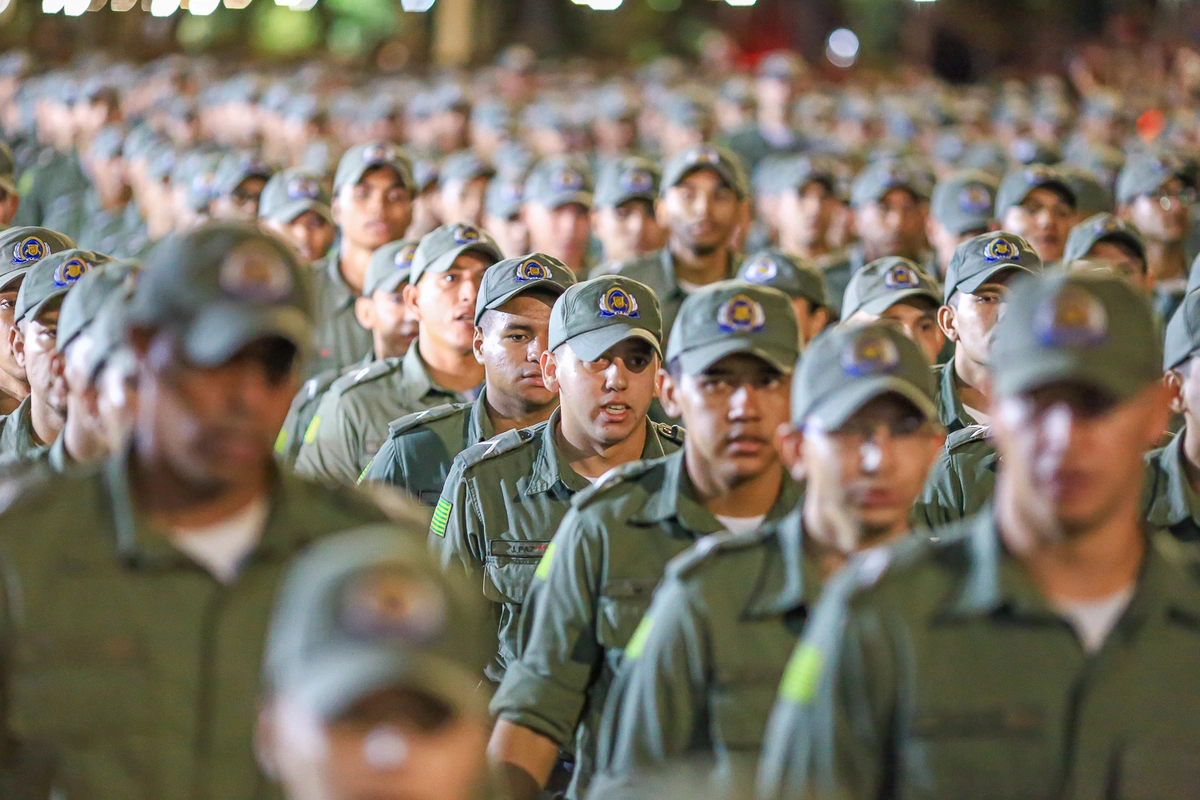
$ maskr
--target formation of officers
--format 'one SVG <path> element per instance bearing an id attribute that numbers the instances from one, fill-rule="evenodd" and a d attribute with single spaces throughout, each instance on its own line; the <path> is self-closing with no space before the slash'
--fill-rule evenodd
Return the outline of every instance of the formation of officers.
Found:
<path id="1" fill-rule="evenodd" d="M 523 48 L 509 48 L 490 70 L 432 80 L 348 77 L 314 66 L 280 77 L 178 59 L 37 73 L 20 53 L 0 58 L 0 470 L 0 797 L 16 800 L 481 800 L 485 798 L 1182 798 L 1200 795 L 1200 494 L 1200 294 L 1192 261 L 1200 247 L 1200 128 L 1186 91 L 1128 96 L 1095 86 L 1081 96 L 1056 79 L 957 90 L 929 82 L 867 90 L 819 86 L 790 53 L 766 55 L 754 73 L 701 82 L 669 60 L 616 80 L 542 67 Z M 1159 128 L 1130 124 L 1143 107 L 1165 110 Z"/>

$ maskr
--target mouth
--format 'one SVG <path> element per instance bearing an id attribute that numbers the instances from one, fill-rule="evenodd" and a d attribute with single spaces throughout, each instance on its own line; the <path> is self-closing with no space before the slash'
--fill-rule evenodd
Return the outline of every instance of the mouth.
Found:
<path id="1" fill-rule="evenodd" d="M 522 375 L 521 382 L 529 385 L 544 388 L 545 384 L 541 372 L 531 372 Z"/>
<path id="2" fill-rule="evenodd" d="M 609 423 L 620 423 L 628 420 L 632 413 L 632 408 L 626 404 L 618 403 L 611 403 L 600 406 L 600 416 L 601 420 Z"/>
<path id="3" fill-rule="evenodd" d="M 768 442 L 760 438 L 752 436 L 736 436 L 727 439 L 726 450 L 732 455 L 746 456 L 757 455 L 761 453 L 769 446 Z"/>

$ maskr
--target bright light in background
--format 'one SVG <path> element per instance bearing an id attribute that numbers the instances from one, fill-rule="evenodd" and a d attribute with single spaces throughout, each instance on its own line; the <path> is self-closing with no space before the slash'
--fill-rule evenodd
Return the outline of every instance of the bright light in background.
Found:
<path id="1" fill-rule="evenodd" d="M 315 6 L 318 0 L 299 0 L 290 8 L 294 11 L 311 11 Z"/>
<path id="2" fill-rule="evenodd" d="M 207 16 L 213 13 L 219 5 L 220 0 L 190 0 L 188 9 L 190 14 L 198 16 Z"/>
<path id="3" fill-rule="evenodd" d="M 11 0 L 0 0 L 0 14 L 3 14 L 8 8 L 10 6 Z"/>
<path id="4" fill-rule="evenodd" d="M 434 4 L 435 0 L 401 0 L 402 9 L 407 12 L 427 12 Z"/>
<path id="5" fill-rule="evenodd" d="M 42 5 L 42 12 L 48 14 L 56 14 L 63 10 L 64 6 L 64 0 L 43 0 Z"/>
<path id="6" fill-rule="evenodd" d="M 840 28 L 831 33 L 827 41 L 826 55 L 830 62 L 840 68 L 846 68 L 854 64 L 860 47 L 859 39 L 851 30 Z"/>
<path id="7" fill-rule="evenodd" d="M 607 11 L 614 10 L 622 5 L 623 0 L 589 0 L 588 3 L 593 10 L 602 11 Z"/>
<path id="8" fill-rule="evenodd" d="M 180 0 L 151 0 L 150 13 L 156 17 L 164 17 L 169 16 L 177 11 L 180 6 Z"/>
<path id="9" fill-rule="evenodd" d="M 86 12 L 90 4 L 90 0 L 65 0 L 63 7 L 64 13 L 68 16 L 76 17 L 81 16 Z"/>
<path id="10" fill-rule="evenodd" d="M 755 5 L 757 0 L 726 0 L 727 4 L 734 7 L 750 7 Z"/>

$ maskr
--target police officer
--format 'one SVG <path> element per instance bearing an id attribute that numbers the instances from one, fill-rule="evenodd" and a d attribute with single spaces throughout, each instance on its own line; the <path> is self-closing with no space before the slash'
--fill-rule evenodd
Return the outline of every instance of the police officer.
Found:
<path id="1" fill-rule="evenodd" d="M 557 405 L 558 396 L 546 388 L 539 363 L 546 346 L 551 308 L 559 296 L 575 282 L 574 273 L 557 259 L 537 253 L 496 263 L 485 273 L 476 302 L 474 352 L 486 371 L 484 389 L 472 403 L 449 404 L 402 417 L 390 423 L 388 437 L 359 480 L 395 484 L 424 506 L 436 506 L 454 458 L 466 448 L 512 429 L 528 427 L 546 420 Z"/>
<path id="2" fill-rule="evenodd" d="M 944 438 L 933 411 L 934 385 L 920 350 L 891 325 L 877 323 L 864 327 L 842 326 L 815 341 L 804 356 L 792 387 L 792 422 L 778 442 L 784 467 L 808 486 L 800 507 L 752 532 L 709 539 L 672 563 L 627 653 L 617 692 L 610 696 L 605 709 L 606 744 L 612 749 L 593 788 L 597 797 L 618 787 L 636 787 L 642 777 L 673 758 L 704 762 L 733 787 L 750 785 L 781 676 L 822 583 L 855 550 L 875 547 L 907 537 L 909 509 Z"/>
<path id="3" fill-rule="evenodd" d="M 222 160 L 216 173 L 210 212 L 213 219 L 253 222 L 258 218 L 261 196 L 273 170 L 253 151 L 236 151 L 227 154 Z"/>
<path id="4" fill-rule="evenodd" d="M 20 196 L 17 188 L 14 174 L 15 166 L 13 152 L 6 143 L 0 141 L 0 231 L 5 230 L 11 224 L 20 204 Z"/>
<path id="5" fill-rule="evenodd" d="M 74 237 L 81 248 L 118 257 L 131 257 L 140 252 L 147 244 L 146 226 L 137 205 L 133 200 L 127 165 L 122 153 L 125 134 L 123 130 L 110 126 L 102 129 L 90 140 L 83 162 L 91 183 L 90 188 L 79 196 L 71 211 L 78 215 L 67 225 L 61 226 L 48 220 L 47 226 L 56 230 L 68 232 Z"/>
<path id="6" fill-rule="evenodd" d="M 304 262 L 314 264 L 325 256 L 333 245 L 338 231 L 331 220 L 330 197 L 322 185 L 320 176 L 313 172 L 296 168 L 279 171 L 267 181 L 259 198 L 258 215 L 259 224 L 265 229 L 279 236 L 292 246 Z"/>
<path id="7" fill-rule="evenodd" d="M 336 379 L 320 402 L 295 460 L 298 473 L 341 483 L 354 483 L 387 437 L 388 423 L 412 412 L 445 404 L 470 400 L 483 378 L 483 369 L 473 355 L 474 311 L 479 287 L 486 269 L 502 257 L 490 235 L 465 223 L 442 226 L 422 239 L 413 254 L 410 277 L 403 291 L 404 302 L 418 321 L 418 339 L 403 356 L 392 355 Z"/>
<path id="8" fill-rule="evenodd" d="M 506 176 L 499 176 L 489 182 L 485 203 L 484 227 L 494 238 L 506 258 L 514 258 L 531 251 L 529 231 L 520 213 L 523 188 L 522 181 Z"/>
<path id="9" fill-rule="evenodd" d="M 584 797 L 594 770 L 600 714 L 624 650 L 670 559 L 704 536 L 726 529 L 749 530 L 787 515 L 799 498 L 799 485 L 788 477 L 773 446 L 774 430 L 787 419 L 790 374 L 799 350 L 798 334 L 788 298 L 777 291 L 726 280 L 701 289 L 684 301 L 668 350 L 662 402 L 673 417 L 681 417 L 691 430 L 682 450 L 662 459 L 627 464 L 575 499 L 539 568 L 524 611 L 523 627 L 530 629 L 520 658 L 511 665 L 491 707 L 500 719 L 492 739 L 491 756 L 508 765 L 515 795 L 528 796 L 545 784 L 559 748 L 574 744 L 575 766 L 569 797 Z"/>
<path id="10" fill-rule="evenodd" d="M 995 215 L 1001 230 L 1020 236 L 1031 244 L 1044 265 L 1049 266 L 1061 260 L 1069 231 L 1078 221 L 1076 198 L 1065 175 L 1058 169 L 1041 164 L 1014 169 L 1003 178 L 996 195 Z"/>
<path id="11" fill-rule="evenodd" d="M 949 174 L 935 185 L 930 204 L 930 211 L 926 226 L 927 237 L 937 257 L 938 278 L 944 280 L 955 249 L 963 242 L 988 231 L 993 217 L 993 208 L 997 186 L 991 176 L 983 172 L 964 170 Z"/>
<path id="12" fill-rule="evenodd" d="M 732 153 L 716 147 L 704 145 L 683 150 L 665 164 L 656 212 L 659 221 L 668 231 L 668 243 L 659 251 L 642 256 L 622 266 L 618 273 L 650 286 L 661 301 L 664 326 L 669 331 L 688 292 L 703 286 L 733 277 L 741 260 L 732 245 L 737 228 L 746 221 L 749 212 L 747 179 L 743 168 Z"/>
<path id="13" fill-rule="evenodd" d="M 524 184 L 520 215 L 528 231 L 531 250 L 544 253 L 560 260 L 575 272 L 578 279 L 586 278 L 592 266 L 588 258 L 588 247 L 590 235 L 590 212 L 593 201 L 593 182 L 588 162 L 576 157 L 556 156 L 543 159 L 531 171 Z"/>
<path id="14" fill-rule="evenodd" d="M 827 285 L 832 299 L 842 300 L 842 287 L 867 264 L 889 256 L 901 257 L 922 265 L 930 258 L 926 233 L 932 177 L 926 170 L 910 162 L 893 158 L 880 158 L 867 165 L 855 179 L 851 191 L 851 203 L 859 242 L 848 249 L 846 266 L 841 270 L 826 270 Z"/>
<path id="15" fill-rule="evenodd" d="M 957 247 L 947 269 L 943 291 L 943 304 L 938 311 L 938 324 L 947 339 L 955 345 L 951 362 L 935 366 L 935 375 L 939 382 L 938 413 L 942 424 L 949 433 L 969 426 L 988 423 L 989 350 L 992 342 L 992 332 L 1000 316 L 1010 283 L 1017 277 L 1041 271 L 1041 261 L 1027 241 L 1012 234 L 1000 232 L 984 234 L 971 238 Z"/>
<path id="16" fill-rule="evenodd" d="M 792 109 L 804 71 L 804 66 L 795 55 L 781 50 L 765 55 L 758 65 L 756 86 L 757 116 L 756 122 L 729 136 L 728 147 L 739 156 L 749 169 L 753 170 L 761 160 L 770 156 L 794 152 L 803 147 L 804 141 L 790 123 Z"/>
<path id="17" fill-rule="evenodd" d="M 771 768 L 783 796 L 904 797 L 916 792 L 963 798 L 1000 785 L 1016 796 L 1035 796 L 1048 788 L 1081 796 L 1149 792 L 1159 797 L 1186 794 L 1194 784 L 1192 750 L 1200 741 L 1193 719 L 1200 710 L 1189 687 L 1192 664 L 1200 665 L 1200 638 L 1190 620 L 1200 609 L 1200 591 L 1190 557 L 1139 517 L 1144 453 L 1158 439 L 1168 419 L 1168 392 L 1159 380 L 1160 351 L 1150 306 L 1142 295 L 1116 276 L 1046 274 L 1015 287 L 992 349 L 995 384 L 993 434 L 1004 459 L 991 510 L 890 554 L 887 569 L 858 569 L 840 598 L 827 593 L 783 683 L 780 702 L 792 705 L 794 724 L 772 727 Z"/>
<path id="18" fill-rule="evenodd" d="M 737 276 L 739 280 L 770 287 L 781 291 L 791 299 L 792 306 L 797 318 L 801 347 L 810 342 L 827 327 L 836 315 L 829 305 L 823 274 L 804 260 L 779 249 L 768 249 L 747 258 L 739 269 Z"/>
<path id="19" fill-rule="evenodd" d="M 4 683 L 13 691 L 6 708 L 6 729 L 16 741 L 43 742 L 57 755 L 56 791 L 95 798 L 218 798 L 254 796 L 264 780 L 254 765 L 252 741 L 263 638 L 274 590 L 290 557 L 330 532 L 383 520 L 381 512 L 365 500 L 302 482 L 275 469 L 270 446 L 302 373 L 299 362 L 312 340 L 312 297 L 303 269 L 281 243 L 255 229 L 212 223 L 157 248 L 137 284 L 128 334 L 137 359 L 139 410 L 131 443 L 99 469 L 68 473 L 24 492 L 0 516 L 0 538 L 5 552 L 4 593 L 19 602 L 21 620 L 6 619 L 10 646 L 27 656 L 4 663 Z"/>
<path id="20" fill-rule="evenodd" d="M 496 173 L 496 169 L 470 150 L 450 154 L 440 165 L 438 173 L 439 202 L 441 218 L 453 222 L 465 222 L 478 227 L 483 224 L 485 199 L 489 183 Z"/>
<path id="21" fill-rule="evenodd" d="M 1155 283 L 1155 303 L 1164 319 L 1168 318 L 1180 301 L 1189 274 L 1185 243 L 1188 233 L 1192 191 L 1185 183 L 1185 165 L 1180 159 L 1168 153 L 1151 152 L 1132 157 L 1125 165 L 1118 177 L 1116 195 L 1119 216 L 1136 226 L 1145 240 L 1149 272 Z"/>
<path id="22" fill-rule="evenodd" d="M 944 343 L 944 334 L 938 326 L 938 310 L 941 300 L 936 280 L 922 270 L 916 263 L 904 258 L 892 256 L 881 258 L 866 265 L 857 271 L 847 286 L 841 310 L 841 319 L 848 324 L 860 325 L 886 318 L 898 325 L 904 333 L 921 347 L 931 365 L 935 363 Z"/>
<path id="23" fill-rule="evenodd" d="M 845 250 L 832 239 L 837 218 L 845 212 L 845 205 L 838 193 L 838 181 L 829 161 L 806 157 L 794 157 L 778 165 L 779 193 L 779 249 L 789 253 L 793 253 L 806 259 L 823 272 L 836 267 L 834 274 L 846 273 Z M 840 308 L 842 293 L 850 275 L 846 274 L 831 302 L 834 313 Z"/>
<path id="24" fill-rule="evenodd" d="M 646 286 L 619 276 L 605 276 L 571 286 L 555 304 L 551 314 L 547 346 L 541 365 L 546 388 L 559 395 L 560 404 L 547 421 L 529 428 L 513 430 L 463 451 L 455 460 L 430 525 L 430 543 L 444 569 L 466 573 L 491 603 L 494 635 L 489 648 L 494 654 L 485 675 L 497 684 L 519 650 L 518 618 L 534 573 L 573 497 L 614 467 L 640 459 L 656 458 L 677 450 L 682 438 L 674 427 L 650 422 L 645 416 L 658 390 L 657 370 L 660 362 L 661 316 L 655 294 Z"/>
<path id="25" fill-rule="evenodd" d="M 657 166 L 645 158 L 626 156 L 603 164 L 599 171 L 591 216 L 591 226 L 603 249 L 604 263 L 597 267 L 596 274 L 614 272 L 621 263 L 661 248 L 666 240 L 666 231 L 655 216 L 654 204 L 659 192 L 660 174 Z"/>
<path id="26" fill-rule="evenodd" d="M 1071 229 L 1064 252 L 1063 264 L 1069 268 L 1079 264 L 1096 267 L 1106 267 L 1145 291 L 1153 291 L 1153 282 L 1148 270 L 1146 243 L 1139 230 L 1131 224 L 1109 213 L 1099 213 L 1079 223 Z"/>
<path id="27" fill-rule="evenodd" d="M 413 531 L 417 525 L 360 527 L 325 539 L 296 560 L 284 578 L 270 622 L 265 659 L 263 708 L 255 740 L 261 766 L 280 784 L 289 800 L 334 800 L 367 796 L 381 800 L 477 800 L 494 794 L 485 755 L 488 720 L 484 701 L 476 690 L 478 672 L 488 653 L 480 647 L 483 616 L 480 600 L 465 585 L 438 573 Z"/>

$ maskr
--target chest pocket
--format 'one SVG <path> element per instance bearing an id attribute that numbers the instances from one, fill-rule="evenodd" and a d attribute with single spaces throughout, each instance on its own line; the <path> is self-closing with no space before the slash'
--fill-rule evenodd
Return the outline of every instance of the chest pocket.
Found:
<path id="1" fill-rule="evenodd" d="M 1133 746 L 1120 757 L 1119 784 L 1115 797 L 1119 800 L 1159 800 L 1163 798 L 1195 797 L 1200 791 L 1200 763 L 1193 743 L 1161 742 L 1141 743 Z"/>
<path id="2" fill-rule="evenodd" d="M 649 606 L 656 585 L 655 581 L 627 579 L 610 581 L 604 586 L 598 606 L 597 633 L 599 642 L 612 652 L 623 651 Z"/>
<path id="3" fill-rule="evenodd" d="M 550 542 L 537 541 L 491 540 L 489 544 L 489 555 L 485 564 L 484 596 L 494 602 L 519 605 L 524 603 L 538 566 Z"/>

